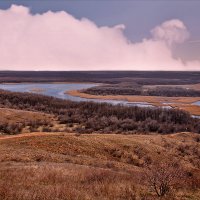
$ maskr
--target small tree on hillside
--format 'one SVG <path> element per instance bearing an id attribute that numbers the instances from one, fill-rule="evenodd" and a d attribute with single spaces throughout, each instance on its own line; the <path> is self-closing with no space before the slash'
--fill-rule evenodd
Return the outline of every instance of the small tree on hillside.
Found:
<path id="1" fill-rule="evenodd" d="M 149 185 L 157 195 L 159 197 L 163 197 L 169 193 L 170 191 L 171 190 L 176 187 L 182 182 L 180 181 L 184 181 L 184 172 L 179 165 L 175 162 L 168 162 L 170 161 L 166 162 L 155 163 L 150 166 L 148 166 L 145 172 L 145 177 Z"/>

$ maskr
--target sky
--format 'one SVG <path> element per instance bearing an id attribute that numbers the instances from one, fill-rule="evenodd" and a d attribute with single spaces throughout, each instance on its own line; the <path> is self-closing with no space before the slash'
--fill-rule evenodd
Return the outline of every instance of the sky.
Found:
<path id="1" fill-rule="evenodd" d="M 7 0 L 0 0 L 0 70 L 189 70 L 200 70 L 200 0 L 86 0 L 22 0 L 13 1 Z"/>

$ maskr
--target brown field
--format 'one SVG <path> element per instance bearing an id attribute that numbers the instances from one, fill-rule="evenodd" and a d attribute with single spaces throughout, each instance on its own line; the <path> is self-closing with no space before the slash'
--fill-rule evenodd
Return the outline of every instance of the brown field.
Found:
<path id="1" fill-rule="evenodd" d="M 53 131 L 56 130 L 63 130 L 63 126 L 59 124 L 55 116 L 50 114 L 47 114 L 40 112 L 27 111 L 15 109 L 4 108 L 0 108 L 0 127 L 1 125 L 0 135 L 9 134 L 14 134 L 40 131 L 43 131 L 46 126 L 46 130 L 48 129 Z M 5 132 L 5 128 L 7 130 L 8 128 L 9 132 Z M 21 129 L 17 129 L 17 127 L 20 127 L 21 125 Z"/>
<path id="2" fill-rule="evenodd" d="M 170 106 L 172 106 L 174 108 L 182 109 L 189 112 L 193 115 L 195 115 L 199 116 L 200 114 L 200 106 L 195 105 L 183 104 L 178 104 L 180 105 L 174 104 L 170 104 Z"/>
<path id="3" fill-rule="evenodd" d="M 53 115 L 37 112 L 20 110 L 4 108 L 0 108 L 0 122 L 16 123 L 27 122 L 25 121 L 36 120 L 51 120 L 53 119 Z"/>
<path id="4" fill-rule="evenodd" d="M 185 110 L 189 112 L 194 115 L 200 115 L 200 106 L 191 105 L 191 103 L 193 103 L 200 100 L 200 97 L 171 97 L 151 96 L 139 96 L 113 95 L 99 96 L 101 95 L 92 95 L 80 92 L 81 91 L 74 90 L 72 91 L 68 91 L 67 94 L 84 98 L 95 99 L 117 100 L 124 100 L 130 102 L 147 102 L 155 106 L 164 106 L 163 102 L 164 103 L 167 103 L 167 105 Z"/>
<path id="5" fill-rule="evenodd" d="M 0 139 L 0 199 L 13 200 L 25 200 L 29 199 L 34 200 L 53 200 L 57 199 L 61 200 L 76 199 L 84 200 L 97 199 L 114 200 L 112 199 L 149 200 L 158 199 L 155 193 L 146 182 L 143 175 L 147 164 L 157 161 L 176 159 L 190 175 L 187 183 L 182 184 L 179 179 L 179 186 L 170 193 L 163 199 L 172 200 L 196 200 L 200 199 L 200 141 L 200 135 L 189 133 L 180 133 L 172 135 L 121 135 L 112 134 L 108 135 L 102 134 L 81 135 L 62 133 L 33 133 L 14 136 L 8 136 Z"/>

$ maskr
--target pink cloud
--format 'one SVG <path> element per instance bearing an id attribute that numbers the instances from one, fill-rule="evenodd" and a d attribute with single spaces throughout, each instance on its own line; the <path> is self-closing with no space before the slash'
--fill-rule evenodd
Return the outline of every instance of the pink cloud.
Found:
<path id="1" fill-rule="evenodd" d="M 113 27 L 103 26 L 99 27 L 93 22 L 85 18 L 80 20 L 75 18 L 71 15 L 64 11 L 58 12 L 53 12 L 49 11 L 42 14 L 31 14 L 27 7 L 13 5 L 7 10 L 0 10 L 0 69 L 15 70 L 200 70 L 200 61 L 191 61 L 187 63 L 183 63 L 180 59 L 174 59 L 171 47 L 174 44 L 183 42 L 189 37 L 189 33 L 182 21 L 175 19 L 165 22 L 151 30 L 152 38 L 144 38 L 142 42 L 132 43 L 125 37 L 124 32 L 125 27 L 122 23 Z"/>
<path id="2" fill-rule="evenodd" d="M 162 40 L 166 41 L 170 45 L 174 43 L 182 43 L 189 38 L 189 33 L 186 27 L 183 22 L 177 19 L 172 19 L 174 20 L 167 21 L 158 26 L 154 28 L 151 32 L 154 38 L 158 40 Z"/>

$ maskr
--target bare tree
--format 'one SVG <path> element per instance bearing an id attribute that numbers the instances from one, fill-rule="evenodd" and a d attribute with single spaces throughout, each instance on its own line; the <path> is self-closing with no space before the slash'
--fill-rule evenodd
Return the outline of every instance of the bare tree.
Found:
<path id="1" fill-rule="evenodd" d="M 159 197 L 163 197 L 169 193 L 171 189 L 176 187 L 175 186 L 177 187 L 180 182 L 184 181 L 184 172 L 181 168 L 177 163 L 172 161 L 172 162 L 167 161 L 165 162 L 155 163 L 150 166 L 148 166 L 145 172 L 145 177 L 149 185 L 157 195 Z"/>

